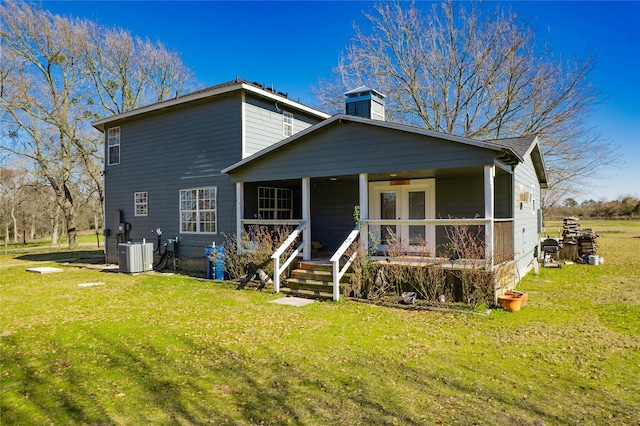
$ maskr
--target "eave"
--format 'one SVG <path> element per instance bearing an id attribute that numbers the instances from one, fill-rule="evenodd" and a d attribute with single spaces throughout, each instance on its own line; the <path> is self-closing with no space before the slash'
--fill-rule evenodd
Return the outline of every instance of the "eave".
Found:
<path id="1" fill-rule="evenodd" d="M 138 108 L 93 122 L 91 126 L 103 132 L 109 123 L 118 122 L 147 114 L 172 108 L 181 105 L 218 96 L 235 91 L 244 90 L 286 106 L 319 117 L 317 118 L 326 119 L 331 115 L 292 100 L 287 97 L 258 87 L 250 83 L 243 81 L 226 83 L 176 98 L 159 102 L 154 104 Z"/>

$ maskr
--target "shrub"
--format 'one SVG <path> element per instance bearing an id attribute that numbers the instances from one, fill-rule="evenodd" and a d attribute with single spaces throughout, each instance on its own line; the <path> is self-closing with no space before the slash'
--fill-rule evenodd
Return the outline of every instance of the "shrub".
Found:
<path id="1" fill-rule="evenodd" d="M 355 249 L 360 253 L 352 265 L 353 272 L 348 292 L 354 297 L 370 299 L 380 299 L 391 296 L 398 297 L 404 292 L 415 292 L 418 299 L 429 302 L 440 302 L 442 297 L 448 302 L 461 302 L 470 307 L 493 304 L 495 272 L 486 270 L 484 243 L 481 229 L 464 225 L 447 226 L 447 235 L 450 241 L 446 246 L 456 253 L 448 260 L 441 258 L 434 258 L 424 241 L 407 248 L 395 240 L 391 243 L 386 254 L 386 261 L 373 261 L 372 256 L 375 252 L 375 248 L 366 252 L 359 241 L 351 250 L 351 255 Z M 447 268 L 446 262 L 459 264 L 461 269 Z"/>
<path id="2" fill-rule="evenodd" d="M 253 273 L 256 269 L 261 268 L 271 277 L 273 276 L 273 261 L 270 257 L 284 242 L 291 232 L 290 226 L 283 226 L 251 225 L 243 231 L 239 242 L 235 234 L 229 236 L 225 235 L 226 241 L 222 244 L 225 248 L 225 268 L 231 279 L 236 279 L 248 273 Z M 290 254 L 293 248 L 289 248 L 286 254 Z M 241 253 L 239 255 L 238 244 L 240 243 Z M 292 246 L 296 246 L 295 242 Z"/>

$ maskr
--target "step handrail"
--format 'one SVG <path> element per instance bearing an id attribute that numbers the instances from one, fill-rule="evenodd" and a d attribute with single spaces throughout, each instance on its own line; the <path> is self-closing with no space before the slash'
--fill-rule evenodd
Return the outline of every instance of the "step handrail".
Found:
<path id="1" fill-rule="evenodd" d="M 345 263 L 341 269 L 340 266 L 340 259 L 360 234 L 360 227 L 356 226 L 331 258 L 330 261 L 332 264 L 333 294 L 333 300 L 338 302 L 340 293 L 339 284 L 341 279 L 355 259 L 357 254 L 356 250 Z"/>
<path id="2" fill-rule="evenodd" d="M 302 234 L 307 225 L 306 221 L 301 221 L 295 230 L 291 232 L 291 233 L 278 249 L 272 254 L 271 258 L 274 259 L 274 275 L 273 279 L 274 285 L 274 292 L 277 293 L 280 291 L 280 275 L 293 260 L 294 259 L 303 252 L 304 241 L 299 245 L 285 261 L 281 266 L 280 263 L 280 258 L 294 241 Z"/>

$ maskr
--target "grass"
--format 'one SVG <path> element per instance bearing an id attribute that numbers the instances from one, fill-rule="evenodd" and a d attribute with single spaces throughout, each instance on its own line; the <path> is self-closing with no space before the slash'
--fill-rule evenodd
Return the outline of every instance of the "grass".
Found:
<path id="1" fill-rule="evenodd" d="M 5 242 L 4 240 L 0 241 L 0 253 L 5 253 L 3 251 L 18 252 L 29 249 L 67 250 L 67 237 L 61 237 L 56 245 L 51 245 L 51 239 L 45 239 L 29 240 L 25 245 L 20 238 L 20 242 L 16 243 L 10 242 L 11 240 Z M 104 243 L 104 238 L 102 234 L 95 235 L 97 234 L 88 231 L 77 235 L 77 242 L 84 247 L 89 246 L 98 247 L 98 240 L 101 248 Z"/>
<path id="2" fill-rule="evenodd" d="M 525 278 L 519 287 L 529 292 L 529 304 L 515 314 L 495 309 L 489 316 L 398 310 L 346 301 L 317 303 L 301 308 L 268 304 L 279 295 L 249 290 L 236 291 L 234 285 L 204 281 L 178 275 L 128 275 L 102 272 L 98 269 L 52 263 L 47 254 L 0 255 L 0 354 L 2 358 L 0 424 L 235 424 L 239 425 L 262 424 L 526 424 L 637 424 L 640 419 L 640 388 L 637 377 L 640 366 L 640 225 L 636 222 L 616 223 L 615 232 L 604 232 L 595 225 L 604 266 L 568 265 L 560 269 L 543 269 Z M 64 274 L 39 275 L 26 273 L 26 266 L 62 266 Z M 77 284 L 97 282 L 105 284 L 81 288 Z"/>

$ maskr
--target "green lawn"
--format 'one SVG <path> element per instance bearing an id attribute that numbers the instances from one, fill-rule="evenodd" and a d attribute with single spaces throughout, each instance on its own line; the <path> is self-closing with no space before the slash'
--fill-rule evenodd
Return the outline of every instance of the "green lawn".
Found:
<path id="1" fill-rule="evenodd" d="M 61 237 L 58 244 L 52 245 L 50 239 L 29 240 L 25 245 L 21 238 L 19 243 L 13 243 L 12 240 L 5 242 L 4 240 L 0 242 L 0 253 L 4 253 L 5 248 L 8 251 L 13 252 L 25 250 L 41 249 L 56 250 L 67 250 L 67 237 Z M 103 248 L 104 238 L 102 234 L 97 235 L 92 232 L 83 232 L 77 236 L 78 243 L 83 247 L 92 246 L 97 249 L 98 245 Z"/>
<path id="2" fill-rule="evenodd" d="M 539 274 L 526 277 L 519 287 L 529 292 L 529 304 L 513 314 L 497 309 L 487 316 L 420 311 L 406 311 L 346 301 L 317 303 L 299 308 L 266 303 L 279 296 L 176 275 L 127 275 L 49 262 L 46 255 L 0 255 L 0 288 L 1 424 L 155 424 L 293 424 L 297 425 L 358 424 L 521 424 L 616 424 L 637 425 L 640 420 L 640 260 L 640 222 L 615 222 L 615 226 L 597 222 L 592 228 L 601 235 L 599 254 L 605 258 L 604 266 L 568 265 L 560 269 L 541 269 Z M 59 266 L 65 273 L 40 275 L 24 272 L 30 266 Z M 90 287 L 78 287 L 84 283 L 105 283 Z"/>

